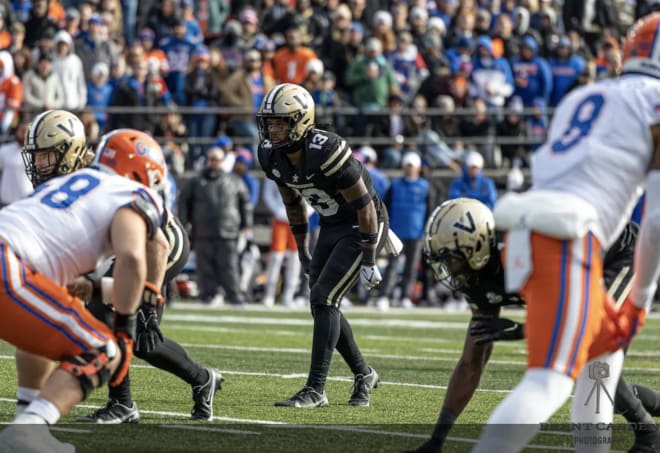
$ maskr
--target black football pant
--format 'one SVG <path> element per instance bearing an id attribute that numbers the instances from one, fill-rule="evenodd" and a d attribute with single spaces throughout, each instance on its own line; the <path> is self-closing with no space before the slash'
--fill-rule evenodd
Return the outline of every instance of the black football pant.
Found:
<path id="1" fill-rule="evenodd" d="M 173 374 L 192 386 L 203 385 L 208 379 L 208 371 L 191 359 L 181 345 L 166 336 L 163 341 L 153 351 L 147 352 L 135 351 L 135 356 L 145 361 L 156 368 L 169 372 Z M 121 384 L 115 387 L 109 387 L 109 399 L 117 401 L 124 405 L 130 406 L 132 402 L 129 373 Z M 88 302 L 87 308 L 95 317 L 111 327 L 114 313 L 111 307 L 95 300 Z M 159 309 L 159 324 L 163 314 L 162 304 Z"/>
<path id="2" fill-rule="evenodd" d="M 340 224 L 336 225 L 322 225 L 317 243 L 313 252 L 309 278 L 311 311 L 314 319 L 313 338 L 310 369 L 307 384 L 319 392 L 323 392 L 332 356 L 335 347 L 354 374 L 369 374 L 369 369 L 354 339 L 351 326 L 340 310 L 341 300 L 356 282 L 359 277 L 362 254 L 358 229 L 350 224 Z M 379 249 L 384 245 L 388 224 L 384 221 Z"/>

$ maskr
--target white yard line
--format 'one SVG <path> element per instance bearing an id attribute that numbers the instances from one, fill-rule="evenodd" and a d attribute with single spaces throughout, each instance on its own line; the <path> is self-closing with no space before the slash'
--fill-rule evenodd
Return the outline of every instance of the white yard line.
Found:
<path id="1" fill-rule="evenodd" d="M 159 425 L 159 428 L 169 429 L 190 430 L 194 431 L 213 432 L 242 435 L 261 435 L 260 432 L 244 430 L 240 430 L 225 428 L 216 428 L 209 426 L 187 425 Z"/>

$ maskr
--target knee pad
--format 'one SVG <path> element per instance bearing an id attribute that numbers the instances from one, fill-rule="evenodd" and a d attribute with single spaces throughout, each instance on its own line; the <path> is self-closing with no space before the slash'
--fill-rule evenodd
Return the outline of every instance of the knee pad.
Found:
<path id="1" fill-rule="evenodd" d="M 85 400 L 93 390 L 106 384 L 110 379 L 110 373 L 107 366 L 110 359 L 105 350 L 94 352 L 86 352 L 78 356 L 71 357 L 66 359 L 61 362 L 59 368 L 73 375 L 79 382 L 83 395 L 83 400 Z M 98 377 L 98 384 L 93 383 L 93 376 Z"/>
<path id="2" fill-rule="evenodd" d="M 114 321 L 114 310 L 112 306 L 104 304 L 100 299 L 93 298 L 86 303 L 86 308 L 94 317 L 108 326 L 112 328 Z"/>

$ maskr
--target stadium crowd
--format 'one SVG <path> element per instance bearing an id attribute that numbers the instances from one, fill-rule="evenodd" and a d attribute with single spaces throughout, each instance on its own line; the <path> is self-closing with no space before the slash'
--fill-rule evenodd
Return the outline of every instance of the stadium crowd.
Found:
<path id="1" fill-rule="evenodd" d="M 406 305 L 413 299 L 428 300 L 426 285 L 418 285 L 414 273 L 418 266 L 423 225 L 431 209 L 447 197 L 472 196 L 492 207 L 497 195 L 494 184 L 480 172 L 485 167 L 527 167 L 532 153 L 545 136 L 550 112 L 572 88 L 619 74 L 621 63 L 620 43 L 630 22 L 655 8 L 655 1 L 447 0 L 297 0 L 160 0 L 0 0 L 0 133 L 7 136 L 40 111 L 60 107 L 79 114 L 91 144 L 106 131 L 127 126 L 150 133 L 163 144 L 173 176 L 192 170 L 204 171 L 206 153 L 222 148 L 224 170 L 235 171 L 248 187 L 253 210 L 260 201 L 260 187 L 245 170 L 259 166 L 255 157 L 259 139 L 255 115 L 266 93 L 277 83 L 292 82 L 306 87 L 316 103 L 316 123 L 323 128 L 357 140 L 351 142 L 356 156 L 367 166 L 389 209 L 395 231 L 407 242 L 406 265 L 396 290 L 397 273 L 392 271 L 378 296 L 383 308 L 391 297 Z M 413 175 L 392 181 L 379 170 L 409 167 L 450 168 L 460 173 L 448 191 L 424 180 L 425 173 L 411 170 Z M 414 219 L 407 215 L 397 216 L 396 208 L 416 206 Z"/>

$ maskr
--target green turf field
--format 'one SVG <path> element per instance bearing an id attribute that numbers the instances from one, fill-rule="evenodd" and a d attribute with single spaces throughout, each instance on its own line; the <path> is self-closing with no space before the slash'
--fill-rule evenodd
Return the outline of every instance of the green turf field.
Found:
<path id="1" fill-rule="evenodd" d="M 191 452 L 214 451 L 361 451 L 400 451 L 416 446 L 425 439 L 435 421 L 449 376 L 461 350 L 467 318 L 467 314 L 449 314 L 433 309 L 384 313 L 354 308 L 345 311 L 364 356 L 380 375 L 382 382 L 372 395 L 371 408 L 348 407 L 352 384 L 351 373 L 339 355 L 335 353 L 326 390 L 331 407 L 318 409 L 273 408 L 274 401 L 288 397 L 304 386 L 309 364 L 312 325 L 309 311 L 205 309 L 180 305 L 166 309 L 164 333 L 182 343 L 193 358 L 205 365 L 219 368 L 227 380 L 215 399 L 215 417 L 212 423 L 188 423 L 187 416 L 192 406 L 190 387 L 175 377 L 136 360 L 131 371 L 133 394 L 142 415 L 142 424 L 95 428 L 88 425 L 66 423 L 105 402 L 105 391 L 98 391 L 63 421 L 56 436 L 74 443 L 81 452 L 172 451 Z M 485 422 L 493 408 L 518 381 L 524 369 L 525 354 L 523 341 L 497 344 L 479 390 L 460 419 L 445 451 L 469 451 L 480 430 L 477 424 Z M 632 348 L 626 362 L 625 373 L 629 380 L 660 389 L 660 354 L 657 345 L 660 340 L 660 319 L 650 319 Z M 0 421 L 7 422 L 13 417 L 15 391 L 15 372 L 12 347 L 0 343 Z M 525 451 L 572 451 L 570 435 L 546 433 L 533 440 L 536 447 Z M 627 450 L 627 428 L 616 437 L 616 450 Z M 550 422 L 568 422 L 568 404 Z"/>

